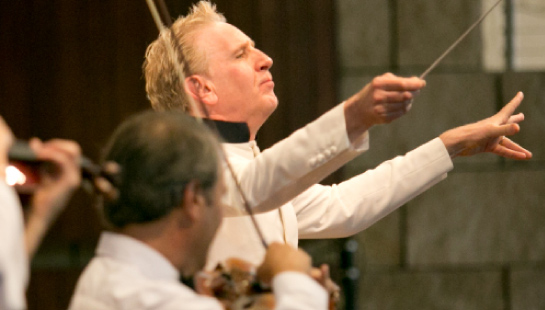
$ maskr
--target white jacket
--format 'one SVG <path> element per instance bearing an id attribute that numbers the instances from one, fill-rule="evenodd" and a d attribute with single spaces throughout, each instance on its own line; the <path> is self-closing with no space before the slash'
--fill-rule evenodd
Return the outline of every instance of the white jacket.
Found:
<path id="1" fill-rule="evenodd" d="M 383 163 L 375 168 L 334 186 L 314 185 L 367 149 L 369 144 L 368 133 L 364 134 L 355 145 L 351 145 L 347 136 L 343 108 L 340 104 L 316 120 L 260 154 L 255 142 L 223 144 L 225 152 L 255 213 L 257 221 L 268 243 L 275 241 L 286 242 L 296 247 L 299 238 L 334 238 L 345 237 L 361 231 L 446 177 L 446 173 L 454 166 L 442 141 L 437 138 L 402 156 Z M 240 216 L 243 202 L 228 171 L 223 174 L 229 189 L 223 201 L 227 206 L 226 215 L 209 252 L 207 268 L 213 268 L 219 262 L 231 257 L 239 257 L 258 265 L 264 256 L 265 250 L 248 216 Z"/>

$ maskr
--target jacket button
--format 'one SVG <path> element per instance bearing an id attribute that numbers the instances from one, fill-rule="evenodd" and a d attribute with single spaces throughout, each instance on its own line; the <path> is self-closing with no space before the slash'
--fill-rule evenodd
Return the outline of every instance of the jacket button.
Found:
<path id="1" fill-rule="evenodd" d="M 319 154 L 318 156 L 317 154 L 317 162 L 320 164 L 324 162 L 325 160 L 325 158 L 323 154 Z"/>

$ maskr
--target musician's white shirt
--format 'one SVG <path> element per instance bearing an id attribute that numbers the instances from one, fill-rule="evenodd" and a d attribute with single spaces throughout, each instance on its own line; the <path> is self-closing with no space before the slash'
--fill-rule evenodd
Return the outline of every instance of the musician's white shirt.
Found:
<path id="1" fill-rule="evenodd" d="M 3 180 L 0 180 L 0 199 L 1 203 L 0 212 L 0 249 L 0 309 L 15 310 L 26 309 L 26 305 L 25 292 L 28 281 L 29 273 L 29 267 L 27 255 L 25 250 L 24 231 L 24 223 L 21 204 L 13 188 L 8 186 Z"/>
<path id="2" fill-rule="evenodd" d="M 179 281 L 179 273 L 170 262 L 158 252 L 140 241 L 127 236 L 110 232 L 103 232 L 100 238 L 95 257 L 91 261 L 79 279 L 68 310 L 147 310 L 202 309 L 210 310 L 223 308 L 217 300 L 210 297 L 199 295 Z M 326 292 L 317 282 L 302 273 L 292 272 L 287 272 L 277 275 L 273 280 L 273 288 L 276 305 L 275 309 L 299 309 L 303 310 L 320 309 L 327 309 L 328 299 Z"/>

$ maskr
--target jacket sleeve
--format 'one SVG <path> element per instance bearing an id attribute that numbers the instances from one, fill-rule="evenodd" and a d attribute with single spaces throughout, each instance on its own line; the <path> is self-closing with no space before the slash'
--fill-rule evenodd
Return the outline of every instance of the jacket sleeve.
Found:
<path id="1" fill-rule="evenodd" d="M 252 161 L 241 163 L 233 162 L 232 165 L 250 205 L 256 213 L 266 212 L 280 207 L 348 162 L 367 149 L 369 144 L 367 131 L 354 145 L 350 143 L 346 132 L 343 105 L 339 105 L 323 115 L 319 118 L 263 152 Z M 242 201 L 240 195 L 237 193 L 229 198 L 228 205 L 236 204 L 240 205 Z M 236 187 L 232 178 L 226 175 L 227 185 L 231 188 Z M 232 213 L 227 210 L 226 216 L 237 215 L 236 212 Z"/>
<path id="2" fill-rule="evenodd" d="M 385 162 L 374 169 L 365 172 L 337 185 L 329 186 L 315 185 L 292 201 L 297 216 L 299 237 L 308 239 L 315 238 L 331 238 L 346 237 L 365 229 L 446 177 L 446 173 L 451 170 L 453 166 L 449 155 L 441 140 L 437 138 L 406 154 Z"/>

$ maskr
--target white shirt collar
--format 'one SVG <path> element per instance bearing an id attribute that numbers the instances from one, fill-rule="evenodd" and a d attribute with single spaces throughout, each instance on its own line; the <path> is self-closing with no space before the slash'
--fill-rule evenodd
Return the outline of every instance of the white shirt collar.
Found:
<path id="1" fill-rule="evenodd" d="M 142 242 L 128 236 L 112 232 L 102 232 L 95 255 L 101 257 L 106 257 L 132 265 L 139 269 L 145 275 L 150 278 L 155 279 L 170 280 L 179 281 L 179 272 L 164 256 L 152 248 Z"/>

